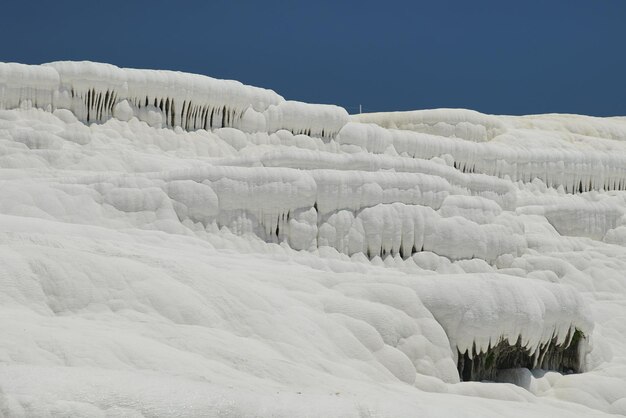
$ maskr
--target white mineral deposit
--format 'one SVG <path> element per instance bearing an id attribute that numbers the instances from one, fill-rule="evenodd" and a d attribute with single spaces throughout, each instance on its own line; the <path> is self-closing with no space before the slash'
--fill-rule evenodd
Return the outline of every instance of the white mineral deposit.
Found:
<path id="1" fill-rule="evenodd" d="M 342 107 L 288 101 L 271 90 L 180 72 L 130 69 L 90 62 L 56 62 L 42 65 L 0 64 L 0 417 L 260 417 L 597 416 L 626 413 L 626 119 L 565 115 L 495 116 L 458 108 L 350 115 Z"/>

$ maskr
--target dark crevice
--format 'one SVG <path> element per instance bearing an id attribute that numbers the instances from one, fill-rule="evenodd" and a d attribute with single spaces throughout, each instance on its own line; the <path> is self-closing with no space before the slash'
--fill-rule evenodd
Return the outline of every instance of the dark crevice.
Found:
<path id="1" fill-rule="evenodd" d="M 541 347 L 538 353 L 533 354 L 526 348 L 521 345 L 521 336 L 513 346 L 507 340 L 503 340 L 493 347 L 489 348 L 486 352 L 476 353 L 476 346 L 473 347 L 473 355 L 471 359 L 468 352 L 462 353 L 458 352 L 457 368 L 462 381 L 495 381 L 498 371 L 517 368 L 540 369 L 555 371 L 563 373 L 580 373 L 581 361 L 580 342 L 585 338 L 581 331 L 576 330 L 570 340 L 570 335 L 566 336 L 565 343 L 559 345 L 555 336 L 548 344 Z"/>

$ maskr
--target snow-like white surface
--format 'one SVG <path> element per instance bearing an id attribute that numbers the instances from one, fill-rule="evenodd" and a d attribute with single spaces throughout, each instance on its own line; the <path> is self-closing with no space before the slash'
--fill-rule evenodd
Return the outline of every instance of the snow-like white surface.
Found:
<path id="1" fill-rule="evenodd" d="M 626 413 L 626 146 L 626 119 L 561 115 L 511 117 L 448 109 L 350 116 L 340 107 L 289 102 L 271 91 L 207 77 L 164 71 L 130 70 L 103 64 L 62 62 L 36 66 L 0 64 L 0 416 L 442 416 L 580 416 Z M 506 383 L 458 382 L 457 351 L 484 351 L 501 340 L 520 341 L 533 352 L 554 337 L 563 342 L 575 328 L 587 335 L 583 360 L 585 373 L 574 375 L 519 369 L 501 373 Z"/>

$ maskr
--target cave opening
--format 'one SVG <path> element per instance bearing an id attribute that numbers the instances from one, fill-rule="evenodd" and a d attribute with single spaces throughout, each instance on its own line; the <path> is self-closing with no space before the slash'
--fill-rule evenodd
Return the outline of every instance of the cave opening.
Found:
<path id="1" fill-rule="evenodd" d="M 521 336 L 513 346 L 505 338 L 485 352 L 477 353 L 474 345 L 471 359 L 468 351 L 461 353 L 457 350 L 458 358 L 457 367 L 461 381 L 495 381 L 499 371 L 509 369 L 520 368 L 549 370 L 568 374 L 581 372 L 581 343 L 585 337 L 581 331 L 575 330 L 572 336 L 568 335 L 563 343 L 559 344 L 556 337 L 552 338 L 548 343 L 543 345 L 534 353 L 527 348 L 522 346 Z"/>

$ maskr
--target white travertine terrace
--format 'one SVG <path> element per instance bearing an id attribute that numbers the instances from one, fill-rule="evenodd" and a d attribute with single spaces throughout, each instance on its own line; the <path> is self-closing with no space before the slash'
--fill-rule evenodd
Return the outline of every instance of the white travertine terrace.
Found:
<path id="1" fill-rule="evenodd" d="M 61 61 L 38 66 L 29 66 L 11 63 L 0 63 L 1 100 L 3 108 L 14 108 L 22 105 L 53 109 L 69 109 L 82 122 L 103 122 L 113 117 L 124 120 L 135 116 L 155 127 L 180 127 L 185 130 L 214 129 L 225 127 L 234 127 L 248 132 L 265 131 L 274 132 L 284 128 L 296 134 L 304 133 L 318 137 L 330 137 L 335 135 L 348 120 L 348 114 L 344 109 L 329 105 L 315 105 L 285 100 L 271 90 L 248 86 L 232 80 L 219 80 L 204 76 L 171 71 L 126 69 L 107 64 L 88 62 L 73 62 Z"/>
<path id="2" fill-rule="evenodd" d="M 233 416 L 257 413 L 242 400 L 249 399 L 267 415 L 303 416 L 316 404 L 313 414 L 357 416 L 354 403 L 334 393 L 348 394 L 367 406 L 376 403 L 384 416 L 412 416 L 442 406 L 442 398 L 458 408 L 472 402 L 475 416 L 517 414 L 508 403 L 516 401 L 544 416 L 587 416 L 590 412 L 626 414 L 625 320 L 626 278 L 626 119 L 568 115 L 498 116 L 457 109 L 351 115 L 338 106 L 291 102 L 269 90 L 204 76 L 168 71 L 138 70 L 87 62 L 57 62 L 36 66 L 0 62 L 0 266 L 0 363 L 0 414 L 45 416 L 60 413 L 97 416 L 92 410 L 157 415 L 192 405 L 197 416 L 211 414 L 220 398 L 232 401 Z M 537 368 L 544 356 L 570 347 L 579 362 L 573 375 L 517 369 L 500 371 L 497 378 L 525 387 L 459 382 L 458 355 L 487 355 L 503 341 L 527 350 Z M 160 389 L 169 385 L 184 388 L 174 394 Z M 283 393 L 304 392 L 294 398 Z"/>

